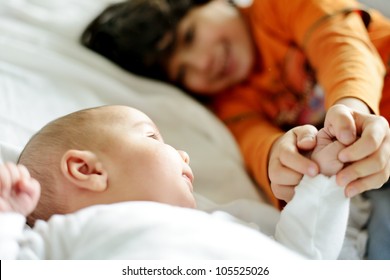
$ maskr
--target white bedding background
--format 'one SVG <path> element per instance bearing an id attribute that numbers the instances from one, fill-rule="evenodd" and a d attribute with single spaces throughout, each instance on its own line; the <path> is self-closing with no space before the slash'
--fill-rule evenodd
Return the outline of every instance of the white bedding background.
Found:
<path id="1" fill-rule="evenodd" d="M 273 233 L 275 222 L 279 214 L 276 210 L 266 204 L 245 171 L 242 160 L 233 138 L 224 126 L 207 110 L 177 89 L 161 83 L 137 77 L 122 70 L 110 62 L 80 45 L 77 40 L 85 26 L 106 4 L 116 0 L 0 0 L 0 161 L 15 161 L 19 153 L 32 134 L 52 119 L 79 109 L 107 104 L 121 104 L 135 107 L 143 111 L 153 119 L 159 127 L 166 142 L 189 153 L 193 170 L 195 174 L 195 188 L 200 208 L 206 210 L 221 209 L 226 210 L 245 220 L 256 221 L 269 236 Z M 351 245 L 351 257 L 355 258 L 354 245 Z"/>

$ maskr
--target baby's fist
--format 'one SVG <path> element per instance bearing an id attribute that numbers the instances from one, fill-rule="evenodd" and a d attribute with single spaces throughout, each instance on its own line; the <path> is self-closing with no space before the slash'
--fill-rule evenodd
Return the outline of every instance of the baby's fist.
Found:
<path id="1" fill-rule="evenodd" d="M 332 138 L 325 130 L 326 129 L 321 129 L 317 135 L 317 145 L 314 149 L 312 153 L 311 158 L 318 164 L 320 169 L 320 173 L 321 173 L 327 176 L 331 176 L 336 174 L 342 169 L 344 165 L 338 158 L 338 153 L 346 147 L 340 142 Z"/>
<path id="2" fill-rule="evenodd" d="M 38 181 L 31 177 L 29 172 L 25 166 L 12 163 L 0 164 L 0 212 L 16 212 L 26 216 L 30 214 L 35 208 L 38 202 L 40 194 L 40 185 Z"/>

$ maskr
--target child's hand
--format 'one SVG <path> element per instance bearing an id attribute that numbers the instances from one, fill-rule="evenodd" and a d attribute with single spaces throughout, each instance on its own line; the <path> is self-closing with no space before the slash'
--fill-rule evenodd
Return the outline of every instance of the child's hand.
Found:
<path id="1" fill-rule="evenodd" d="M 339 154 L 340 162 L 351 163 L 337 174 L 337 183 L 342 186 L 346 186 L 346 195 L 350 197 L 371 189 L 379 188 L 389 179 L 390 171 L 390 131 L 388 122 L 382 117 L 370 114 L 366 114 L 355 111 L 344 105 L 334 105 L 328 111 L 325 122 L 325 128 L 333 136 L 343 143 L 348 145 L 356 140 L 353 144 L 342 150 Z M 356 139 L 360 135 L 360 139 Z"/>
<path id="2" fill-rule="evenodd" d="M 337 174 L 343 167 L 345 164 L 338 159 L 338 155 L 341 150 L 345 148 L 345 145 L 344 145 L 333 137 L 323 128 L 318 132 L 317 137 L 317 144 L 312 153 L 311 158 L 318 163 L 320 169 L 320 173 L 327 176 L 331 176 Z"/>
<path id="3" fill-rule="evenodd" d="M 272 190 L 276 198 L 287 202 L 291 200 L 294 194 L 294 187 L 298 185 L 303 175 L 315 176 L 318 172 L 318 167 L 316 163 L 302 154 L 302 152 L 309 151 L 315 147 L 317 130 L 314 126 L 308 125 L 293 128 L 287 132 L 274 143 L 270 152 L 268 167 L 268 174 L 271 184 Z"/>
<path id="4" fill-rule="evenodd" d="M 17 165 L 12 163 L 0 164 L 0 212 L 17 212 L 25 216 L 29 215 L 35 208 L 39 199 L 40 193 L 40 185 L 37 180 L 31 177 L 26 167 L 22 165 Z"/>

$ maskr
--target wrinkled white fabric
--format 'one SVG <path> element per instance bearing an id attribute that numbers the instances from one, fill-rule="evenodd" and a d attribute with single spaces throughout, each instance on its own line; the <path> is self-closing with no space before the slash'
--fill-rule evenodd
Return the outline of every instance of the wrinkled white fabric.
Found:
<path id="1" fill-rule="evenodd" d="M 304 176 L 301 182 L 296 188 L 293 200 L 287 204 L 282 213 L 276 228 L 275 239 L 288 247 L 300 252 L 304 255 L 312 259 L 336 259 L 340 253 L 344 239 L 348 220 L 350 199 L 346 198 L 344 194 L 344 189 L 336 184 L 335 176 L 329 178 L 321 174 L 315 177 Z"/>
<path id="2" fill-rule="evenodd" d="M 225 212 L 217 211 L 211 214 L 198 210 L 180 208 L 152 202 L 130 202 L 93 206 L 68 215 L 55 215 L 48 222 L 38 221 L 32 230 L 23 228 L 24 218 L 19 215 L 11 213 L 0 214 L 0 244 L 8 244 L 0 249 L 0 259 L 172 259 L 176 258 L 193 259 L 298 259 L 301 255 L 310 259 L 337 259 L 344 239 L 349 211 L 349 200 L 344 197 L 342 188 L 337 186 L 334 179 L 320 175 L 314 178 L 305 177 L 297 188 L 294 198 L 283 210 L 276 228 L 275 239 L 278 243 L 260 231 L 252 229 L 254 224 L 248 225 Z"/>
<path id="3" fill-rule="evenodd" d="M 15 219 L 13 224 L 14 240 L 9 233 L 5 242 L 19 245 L 18 250 L 13 245 L 10 252 L 5 251 L 4 247 L 0 247 L 0 259 L 14 258 L 23 259 L 190 259 L 262 259 L 266 260 L 295 259 L 303 259 L 299 255 L 287 249 L 265 235 L 245 226 L 212 215 L 202 211 L 177 207 L 151 202 L 127 202 L 110 205 L 93 206 L 69 215 L 55 215 L 48 222 L 38 221 L 34 228 L 22 231 L 23 225 L 23 217 L 7 217 L 11 214 L 0 214 L 0 230 L 4 229 L 3 221 L 7 222 L 10 218 Z"/>

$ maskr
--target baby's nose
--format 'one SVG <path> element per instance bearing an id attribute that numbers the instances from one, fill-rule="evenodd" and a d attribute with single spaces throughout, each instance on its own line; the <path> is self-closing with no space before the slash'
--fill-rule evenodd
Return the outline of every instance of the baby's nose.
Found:
<path id="1" fill-rule="evenodd" d="M 190 158 L 187 152 L 180 150 L 178 150 L 178 151 L 182 158 L 185 163 L 189 164 L 190 162 Z"/>

